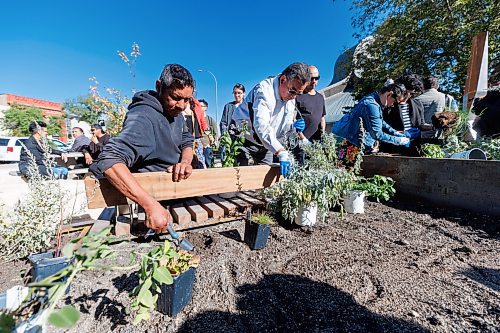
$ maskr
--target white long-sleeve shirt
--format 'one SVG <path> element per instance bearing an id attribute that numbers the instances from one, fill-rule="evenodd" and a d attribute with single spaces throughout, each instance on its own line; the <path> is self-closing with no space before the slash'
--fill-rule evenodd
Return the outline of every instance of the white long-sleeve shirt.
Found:
<path id="1" fill-rule="evenodd" d="M 249 134 L 245 135 L 245 139 L 255 144 L 261 144 L 273 154 L 282 149 L 284 149 L 283 145 L 286 140 L 287 136 L 293 129 L 292 125 L 294 120 L 295 106 L 295 99 L 287 101 L 282 100 L 279 94 L 279 76 L 266 79 L 255 86 L 242 103 L 235 110 L 233 114 L 233 119 L 239 127 L 244 121 L 248 121 Z M 254 114 L 253 123 L 250 118 L 248 103 L 252 103 Z M 262 143 L 257 142 L 254 137 L 255 132 Z"/>

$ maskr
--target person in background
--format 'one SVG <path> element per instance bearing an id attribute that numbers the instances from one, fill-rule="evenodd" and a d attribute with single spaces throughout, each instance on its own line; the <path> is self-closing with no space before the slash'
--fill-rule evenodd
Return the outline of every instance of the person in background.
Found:
<path id="1" fill-rule="evenodd" d="M 324 96 L 316 91 L 315 89 L 318 83 L 320 76 L 318 69 L 314 66 L 308 66 L 311 74 L 311 81 L 304 91 L 304 94 L 297 96 L 296 101 L 297 111 L 296 120 L 304 119 L 305 123 L 305 130 L 299 135 L 303 139 L 305 144 L 309 141 L 317 141 L 321 140 L 321 136 L 326 128 L 326 123 L 325 119 L 326 113 L 325 101 Z M 304 152 L 298 145 L 293 152 L 301 165 L 304 161 Z"/>
<path id="2" fill-rule="evenodd" d="M 427 124 L 432 124 L 432 117 L 435 113 L 443 111 L 445 107 L 445 94 L 438 91 L 439 86 L 437 78 L 432 76 L 427 76 L 423 81 L 424 92 L 420 95 L 414 99 L 421 102 L 424 108 L 424 122 Z"/>
<path id="3" fill-rule="evenodd" d="M 68 169 L 62 166 L 54 165 L 47 165 L 49 157 L 47 154 L 61 155 L 63 161 L 67 162 L 67 157 L 65 153 L 56 149 L 52 149 L 48 144 L 47 137 L 48 132 L 46 123 L 42 121 L 37 121 L 35 122 L 31 122 L 28 129 L 31 135 L 25 142 L 21 150 L 19 166 L 19 170 L 23 176 L 30 177 L 29 170 L 30 159 L 33 158 L 38 170 L 39 174 L 43 176 L 49 177 L 53 174 L 56 179 L 66 179 L 68 174 Z M 31 153 L 32 157 L 28 155 L 28 151 Z"/>
<path id="4" fill-rule="evenodd" d="M 233 113 L 236 107 L 237 107 L 242 103 L 245 96 L 245 88 L 241 83 L 236 83 L 233 88 L 234 101 L 227 103 L 224 107 L 220 123 L 220 129 L 221 135 L 228 131 L 229 126 L 231 122 Z"/>
<path id="5" fill-rule="evenodd" d="M 228 131 L 234 141 L 235 137 L 231 132 L 230 128 L 233 114 L 235 109 L 243 102 L 245 95 L 245 87 L 240 83 L 236 83 L 233 88 L 234 101 L 227 103 L 224 107 L 220 123 L 220 132 L 222 136 Z M 221 160 L 224 160 L 225 152 L 225 146 L 219 146 Z"/>
<path id="6" fill-rule="evenodd" d="M 194 169 L 202 169 L 206 168 L 205 159 L 203 152 L 203 145 L 201 140 L 203 133 L 207 130 L 208 126 L 203 115 L 203 111 L 201 105 L 197 99 L 192 98 L 190 102 L 182 113 L 186 123 L 186 125 L 191 134 L 193 135 L 194 139 L 193 147 L 194 157 L 192 161 L 192 165 Z"/>
<path id="7" fill-rule="evenodd" d="M 215 120 L 207 114 L 208 103 L 205 99 L 200 99 L 199 102 L 204 115 L 205 121 L 208 127 L 203 133 L 200 139 L 203 147 L 203 154 L 205 158 L 205 164 L 207 168 L 211 168 L 213 165 L 213 148 L 219 140 L 218 134 L 217 125 Z"/>
<path id="8" fill-rule="evenodd" d="M 236 125 L 247 123 L 249 132 L 245 136 L 245 141 L 237 157 L 238 164 L 242 166 L 249 165 L 249 159 L 253 160 L 254 164 L 272 164 L 275 157 L 280 163 L 280 173 L 284 176 L 288 175 L 290 162 L 289 152 L 285 148 L 286 142 L 294 128 L 299 132 L 303 132 L 306 122 L 302 119 L 295 121 L 295 98 L 302 93 L 309 83 L 311 76 L 308 65 L 300 62 L 289 65 L 280 75 L 265 79 L 256 85 L 246 97 L 244 102 L 233 112 L 233 119 Z"/>
<path id="9" fill-rule="evenodd" d="M 421 102 L 413 97 L 420 94 L 423 89 L 423 84 L 421 79 L 418 75 L 412 74 L 407 74 L 396 79 L 395 83 L 404 85 L 406 90 L 405 97 L 391 108 L 385 108 L 383 111 L 383 119 L 389 125 L 400 133 L 405 133 L 410 139 L 411 143 L 409 147 L 400 146 L 396 146 L 392 144 L 383 142 L 380 143 L 380 151 L 391 153 L 395 153 L 412 156 L 419 156 L 420 136 L 421 131 L 432 129 L 432 125 L 425 124 L 424 117 L 424 108 Z"/>
<path id="10" fill-rule="evenodd" d="M 82 152 L 85 147 L 90 145 L 91 141 L 89 138 L 84 135 L 84 132 L 82 128 L 78 127 L 74 127 L 73 129 L 72 127 L 72 135 L 74 139 L 74 141 L 72 147 L 67 151 L 70 152 Z"/>
<path id="11" fill-rule="evenodd" d="M 332 130 L 334 134 L 343 139 L 338 150 L 338 159 L 346 166 L 350 167 L 354 164 L 355 158 L 360 148 L 363 140 L 366 153 L 378 152 L 378 142 L 386 142 L 394 145 L 401 146 L 409 144 L 410 139 L 390 126 L 383 120 L 382 113 L 383 108 L 391 107 L 395 104 L 404 100 L 407 95 L 406 90 L 404 85 L 395 83 L 384 86 L 379 92 L 374 92 L 362 98 L 349 113 L 345 114 L 339 121 L 335 123 Z M 360 139 L 360 122 L 362 122 L 365 132 L 364 137 Z"/>
<path id="12" fill-rule="evenodd" d="M 92 133 L 91 141 L 88 146 L 84 147 L 81 151 L 84 153 L 85 161 L 87 165 L 91 165 L 94 161 L 98 159 L 99 156 L 103 150 L 105 145 L 110 141 L 110 135 L 104 132 L 101 125 L 97 124 L 91 125 L 91 135 Z"/>
<path id="13" fill-rule="evenodd" d="M 173 222 L 171 214 L 161 204 L 145 191 L 133 176 L 131 172 L 171 172 L 175 182 L 188 178 L 192 174 L 193 142 L 193 136 L 187 129 L 184 118 L 180 116 L 192 99 L 195 83 L 189 71 L 179 64 L 169 64 L 164 67 L 160 77 L 156 82 L 156 90 L 141 91 L 135 94 L 128 108 L 122 131 L 107 144 L 96 162 L 88 168 L 98 177 L 104 175 L 121 193 L 144 208 L 147 217 L 146 226 L 161 232 L 166 230 L 166 225 Z"/>

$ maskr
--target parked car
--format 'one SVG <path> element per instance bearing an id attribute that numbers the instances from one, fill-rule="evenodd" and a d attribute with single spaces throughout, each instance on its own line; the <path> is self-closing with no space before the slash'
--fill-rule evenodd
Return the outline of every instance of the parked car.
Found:
<path id="1" fill-rule="evenodd" d="M 19 162 L 22 145 L 29 137 L 0 137 L 0 162 Z M 63 151 L 69 150 L 70 146 L 60 140 L 51 138 L 49 140 L 49 144 L 56 149 Z"/>

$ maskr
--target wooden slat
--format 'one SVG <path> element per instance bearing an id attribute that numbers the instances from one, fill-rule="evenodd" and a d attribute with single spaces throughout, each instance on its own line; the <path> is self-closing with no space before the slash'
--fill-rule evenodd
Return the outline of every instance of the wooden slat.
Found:
<path id="1" fill-rule="evenodd" d="M 247 208 L 252 207 L 252 204 L 249 203 L 237 197 L 233 198 L 228 199 L 228 200 L 237 206 L 239 211 L 242 212 L 246 210 Z"/>
<path id="2" fill-rule="evenodd" d="M 237 193 L 238 198 L 240 198 L 247 202 L 249 202 L 252 206 L 257 207 L 263 207 L 265 204 L 265 202 L 250 196 L 244 193 Z"/>
<path id="3" fill-rule="evenodd" d="M 171 211 L 172 216 L 174 220 L 174 222 L 180 225 L 184 225 L 190 222 L 191 222 L 191 215 L 188 211 L 182 204 L 180 204 L 172 206 Z"/>
<path id="4" fill-rule="evenodd" d="M 469 62 L 467 70 L 467 74 L 464 91 L 464 107 L 466 107 L 466 110 L 470 110 L 477 91 L 480 84 L 479 79 L 483 60 L 483 56 L 484 52 L 488 52 L 487 48 L 485 48 L 487 41 L 488 32 L 482 32 L 473 37 Z M 486 59 L 487 62 L 487 56 Z"/>
<path id="5" fill-rule="evenodd" d="M 207 196 L 207 197 L 222 208 L 223 208 L 226 215 L 233 215 L 237 213 L 238 209 L 238 207 L 232 203 L 216 195 L 210 195 L 212 196 Z"/>
<path id="6" fill-rule="evenodd" d="M 198 205 L 195 201 L 191 200 L 186 202 L 185 201 L 185 206 L 191 215 L 191 219 L 197 223 L 205 221 L 209 218 L 208 213 L 202 206 Z"/>
<path id="7" fill-rule="evenodd" d="M 176 226 L 175 230 L 178 231 L 183 231 L 196 228 L 206 227 L 219 224 L 231 222 L 235 221 L 240 220 L 244 217 L 242 216 L 233 216 L 229 217 L 225 217 L 217 219 L 209 219 L 203 222 L 198 223 L 190 222 L 189 224 L 185 224 L 181 226 Z M 162 237 L 159 238 L 162 239 Z M 189 240 L 189 235 L 188 238 Z"/>
<path id="8" fill-rule="evenodd" d="M 217 218 L 224 217 L 224 209 L 207 198 L 203 197 L 197 197 L 196 200 L 203 208 L 207 211 L 210 218 Z"/>
<path id="9" fill-rule="evenodd" d="M 262 165 L 254 166 L 223 168 L 217 168 L 194 170 L 189 179 L 178 182 L 172 182 L 172 174 L 163 172 L 155 172 L 134 174 L 135 178 L 148 194 L 152 196 L 157 200 L 167 200 L 230 192 L 244 191 L 263 188 L 271 185 L 279 180 L 279 168 L 272 166 Z M 88 203 L 88 208 L 100 208 L 117 205 L 127 204 L 126 198 L 114 188 L 114 186 L 105 179 L 98 181 L 89 176 L 85 177 L 85 184 Z"/>

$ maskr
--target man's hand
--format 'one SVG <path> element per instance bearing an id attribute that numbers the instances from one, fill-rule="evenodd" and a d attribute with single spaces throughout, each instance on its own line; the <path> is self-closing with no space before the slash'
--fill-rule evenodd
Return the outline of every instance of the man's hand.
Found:
<path id="1" fill-rule="evenodd" d="M 172 173 L 173 173 L 173 180 L 174 182 L 178 182 L 183 179 L 187 179 L 192 173 L 192 165 L 185 162 L 181 162 L 167 168 L 167 172 Z"/>
<path id="2" fill-rule="evenodd" d="M 86 164 L 89 165 L 93 163 L 93 160 L 91 156 L 87 151 L 85 154 L 84 152 L 85 160 Z"/>
<path id="3" fill-rule="evenodd" d="M 290 167 L 290 163 L 289 154 L 287 151 L 283 150 L 277 154 L 277 155 L 280 165 L 280 174 L 286 178 L 288 176 Z"/>
<path id="4" fill-rule="evenodd" d="M 62 153 L 61 155 L 61 159 L 65 162 L 63 163 L 67 163 L 68 160 L 67 153 Z"/>
<path id="5" fill-rule="evenodd" d="M 91 141 L 95 143 L 96 144 L 99 142 L 97 137 L 98 136 L 94 135 L 91 137 Z"/>
<path id="6" fill-rule="evenodd" d="M 150 208 L 144 210 L 146 214 L 147 218 L 145 223 L 148 228 L 155 230 L 159 233 L 166 232 L 168 224 L 173 223 L 173 219 L 171 215 L 168 210 L 167 210 L 158 203 L 157 203 Z"/>

